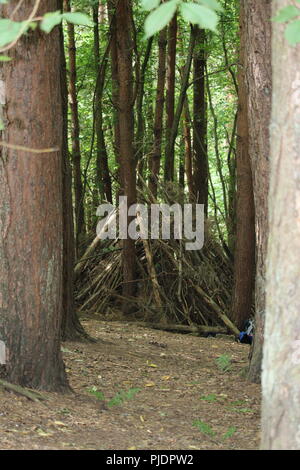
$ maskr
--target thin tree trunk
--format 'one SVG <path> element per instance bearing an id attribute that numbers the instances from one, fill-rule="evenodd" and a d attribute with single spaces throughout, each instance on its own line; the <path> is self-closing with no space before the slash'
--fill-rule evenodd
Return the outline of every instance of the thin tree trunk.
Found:
<path id="1" fill-rule="evenodd" d="M 59 28 L 48 35 L 35 31 L 19 39 L 17 46 L 9 51 L 13 61 L 3 64 L 0 70 L 0 83 L 5 113 L 4 117 L 5 127 L 1 140 L 9 143 L 35 149 L 54 149 L 51 151 L 37 154 L 29 151 L 1 147 L 0 170 L 0 290 L 1 294 L 0 311 L 1 338 L 6 344 L 7 361 L 6 365 L 8 380 L 26 387 L 57 391 L 65 391 L 68 387 L 60 349 L 62 310 L 62 263 L 63 241 L 62 190 L 62 159 L 63 137 L 62 96 L 60 81 L 61 54 Z M 22 2 L 13 19 L 19 21 L 27 19 L 32 10 L 31 2 Z M 58 0 L 48 0 L 41 3 L 37 16 L 59 9 Z M 9 17 L 16 6 L 10 4 L 0 8 L 2 17 Z"/>
<path id="2" fill-rule="evenodd" d="M 79 246 L 82 239 L 85 234 L 84 205 L 84 200 L 83 187 L 81 175 L 81 160 L 80 137 L 80 129 L 78 109 L 77 91 L 76 82 L 77 77 L 76 62 L 76 49 L 74 25 L 72 23 L 68 23 L 67 27 L 68 33 L 69 68 L 69 101 L 71 113 L 71 117 L 72 125 L 71 129 L 72 137 L 72 149 L 74 194 L 75 196 L 75 211 L 76 241 L 76 255 L 79 256 Z M 70 0 L 64 0 L 64 10 L 68 12 L 71 11 L 71 4 Z"/>
<path id="3" fill-rule="evenodd" d="M 246 319 L 250 318 L 253 299 L 255 260 L 255 237 L 253 188 L 249 152 L 249 148 L 247 92 L 245 84 L 245 60 L 246 56 L 245 41 L 245 11 L 242 3 L 240 14 L 241 35 L 240 56 L 239 87 L 239 102 L 237 132 L 237 234 L 234 265 L 234 284 L 232 304 L 232 319 L 240 330 Z"/>
<path id="4" fill-rule="evenodd" d="M 145 113 L 143 108 L 145 89 L 145 85 L 146 73 L 149 60 L 150 59 L 153 41 L 153 36 L 148 40 L 143 62 L 140 73 L 140 81 L 138 89 L 136 110 L 137 118 L 136 145 L 136 157 L 138 174 L 137 177 L 137 183 L 140 187 L 142 184 L 139 178 L 139 174 L 143 179 L 143 174 L 145 159 L 145 144 L 146 138 Z"/>
<path id="5" fill-rule="evenodd" d="M 271 138 L 269 220 L 270 232 L 268 242 L 266 288 L 266 314 L 262 377 L 263 393 L 262 416 L 262 448 L 270 450 L 300 450 L 300 403 L 299 384 L 300 362 L 300 295 L 300 266 L 298 257 L 300 252 L 300 164 L 299 156 L 300 140 L 300 44 L 290 47 L 284 35 L 286 24 L 273 23 L 272 56 L 273 85 L 272 115 L 270 128 Z M 273 0 L 272 5 L 272 16 L 276 15 L 281 8 L 289 6 L 291 1 L 283 0 Z"/>
<path id="6" fill-rule="evenodd" d="M 192 147 L 191 132 L 189 106 L 186 98 L 184 108 L 184 115 L 183 122 L 185 150 L 185 171 L 188 189 L 189 191 L 189 199 L 192 203 L 194 200 L 194 196 L 193 173 L 193 168 Z"/>
<path id="7" fill-rule="evenodd" d="M 177 15 L 175 14 L 169 25 L 168 32 L 168 49 L 167 56 L 166 89 L 166 142 L 168 142 L 171 136 L 171 130 L 174 122 L 175 104 L 175 86 L 176 64 L 177 29 Z M 174 147 L 172 147 L 169 152 L 166 152 L 165 167 L 165 175 L 164 177 L 165 181 L 173 181 L 174 177 Z"/>
<path id="8" fill-rule="evenodd" d="M 271 109 L 272 83 L 271 48 L 271 0 L 262 0 L 258 2 L 254 0 L 246 0 L 244 5 L 247 21 L 245 22 L 247 49 L 246 81 L 248 100 L 249 126 L 250 130 L 249 141 L 249 150 L 251 162 L 254 188 L 256 239 L 256 269 L 255 302 L 256 315 L 255 322 L 255 338 L 248 378 L 254 382 L 259 382 L 261 377 L 261 369 L 265 312 L 266 261 L 268 231 L 268 204 L 270 147 L 269 128 Z"/>
<path id="9" fill-rule="evenodd" d="M 122 186 L 120 170 L 120 139 L 119 116 L 118 110 L 119 88 L 118 58 L 117 49 L 117 29 L 116 8 L 117 0 L 108 0 L 108 15 L 110 23 L 111 45 L 110 53 L 111 57 L 111 69 L 112 91 L 113 117 L 114 141 L 114 145 L 115 159 L 118 166 L 118 170 L 117 177 L 119 184 Z"/>
<path id="10" fill-rule="evenodd" d="M 181 85 L 181 89 L 172 126 L 167 143 L 166 149 L 165 162 L 165 176 L 166 180 L 172 181 L 174 176 L 172 177 L 172 166 L 169 166 L 169 162 L 172 162 L 173 157 L 176 138 L 178 133 L 178 129 L 186 95 L 191 67 L 192 60 L 195 43 L 195 37 L 193 31 L 193 27 L 191 27 L 191 31 L 188 52 Z M 167 170 L 167 167 L 171 169 L 171 171 Z"/>
<path id="11" fill-rule="evenodd" d="M 66 72 L 66 64 L 64 50 L 63 31 L 60 27 L 61 65 L 61 80 L 62 102 L 63 127 L 62 168 L 62 192 L 63 214 L 63 279 L 62 284 L 63 294 L 62 298 L 63 308 L 61 335 L 63 341 L 77 341 L 88 337 L 80 323 L 75 307 L 74 294 L 74 277 L 75 255 L 74 225 L 73 218 L 72 191 L 72 175 L 68 149 L 68 96 Z"/>
<path id="12" fill-rule="evenodd" d="M 149 188 L 155 199 L 157 196 L 157 186 L 160 168 L 161 158 L 161 152 L 163 128 L 163 116 L 165 96 L 164 97 L 166 70 L 166 56 L 167 34 L 167 29 L 165 28 L 160 32 L 158 41 L 159 47 L 159 56 L 158 69 L 157 82 L 156 101 L 154 123 L 154 138 L 153 149 L 150 155 L 150 160 L 149 165 L 150 169 Z"/>
<path id="13" fill-rule="evenodd" d="M 193 184 L 195 193 L 195 200 L 200 204 L 204 204 L 204 210 L 207 217 L 208 205 L 208 168 L 207 145 L 207 108 L 205 86 L 206 54 L 205 49 L 206 38 L 205 31 L 196 26 L 194 30 L 196 44 L 194 49 L 193 70 L 193 110 L 194 136 L 193 140 L 194 162 Z M 196 131 L 198 138 L 194 135 Z"/>
<path id="14" fill-rule="evenodd" d="M 99 30 L 99 22 L 98 18 L 99 6 L 99 1 L 93 7 L 94 35 L 94 54 L 96 69 L 96 84 L 94 109 L 95 123 L 95 129 L 97 140 L 96 176 L 97 181 L 97 185 L 99 189 L 100 201 L 105 199 L 109 202 L 112 202 L 112 187 L 109 169 L 108 158 L 103 128 L 103 113 L 102 104 L 105 76 L 107 62 L 106 59 L 102 67 L 100 61 Z"/>
<path id="15" fill-rule="evenodd" d="M 123 188 L 123 193 L 127 198 L 128 208 L 136 202 L 136 190 L 135 163 L 133 143 L 134 139 L 133 102 L 133 82 L 132 59 L 132 49 L 133 47 L 131 33 L 131 13 L 130 15 L 131 4 L 130 0 L 119 0 L 116 9 L 116 24 L 118 71 L 118 81 L 119 85 L 118 94 L 118 118 L 120 141 L 121 180 Z M 132 296 L 135 292 L 135 285 L 134 281 L 135 277 L 136 267 L 135 241 L 129 238 L 123 240 L 123 296 Z M 124 301 L 123 308 L 124 312 L 127 313 L 128 307 L 128 303 Z M 132 218 L 128 217 L 127 221 L 129 225 Z"/>

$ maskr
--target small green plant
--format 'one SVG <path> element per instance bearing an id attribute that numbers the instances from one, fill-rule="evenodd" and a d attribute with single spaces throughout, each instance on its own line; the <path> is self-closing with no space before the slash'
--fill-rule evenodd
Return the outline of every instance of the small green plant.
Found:
<path id="1" fill-rule="evenodd" d="M 215 361 L 220 371 L 226 372 L 230 371 L 232 366 L 230 357 L 226 354 L 222 354 L 224 355 L 219 356 Z"/>
<path id="2" fill-rule="evenodd" d="M 124 401 L 133 399 L 136 394 L 142 389 L 139 388 L 132 388 L 127 391 L 121 391 L 116 394 L 108 403 L 108 407 L 111 407 L 121 405 Z"/>
<path id="3" fill-rule="evenodd" d="M 248 408 L 234 408 L 233 410 L 237 413 L 249 413 L 251 414 L 255 412 L 252 409 Z"/>
<path id="4" fill-rule="evenodd" d="M 235 433 L 237 430 L 238 429 L 234 426 L 230 426 L 232 427 L 229 427 L 225 434 L 223 435 L 223 439 L 228 439 L 232 437 Z"/>
<path id="5" fill-rule="evenodd" d="M 200 420 L 196 420 L 193 422 L 193 426 L 197 428 L 203 433 L 210 436 L 215 436 L 216 433 L 215 433 L 211 427 L 211 426 L 204 422 Z"/>
<path id="6" fill-rule="evenodd" d="M 60 413 L 64 415 L 67 415 L 71 414 L 71 411 L 67 408 L 62 408 L 59 410 L 59 414 Z"/>
<path id="7" fill-rule="evenodd" d="M 241 406 L 246 404 L 246 401 L 244 400 L 238 400 L 231 402 L 231 405 L 234 406 Z"/>
<path id="8" fill-rule="evenodd" d="M 208 394 L 210 395 L 202 396 L 201 395 L 200 399 L 205 401 L 212 402 L 216 402 L 217 400 L 217 395 L 215 394 Z"/>
<path id="9" fill-rule="evenodd" d="M 98 400 L 102 401 L 105 400 L 105 397 L 103 393 L 104 392 L 98 391 L 97 387 L 94 386 L 92 387 L 87 391 L 90 393 L 95 396 Z"/>

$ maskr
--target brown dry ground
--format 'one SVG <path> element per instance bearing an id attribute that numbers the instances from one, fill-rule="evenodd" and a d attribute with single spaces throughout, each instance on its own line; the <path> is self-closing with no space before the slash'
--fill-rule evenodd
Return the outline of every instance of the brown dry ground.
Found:
<path id="1" fill-rule="evenodd" d="M 64 343 L 63 352 L 70 383 L 74 393 L 64 395 L 44 393 L 48 401 L 34 403 L 25 398 L 0 389 L 0 449 L 87 449 L 110 450 L 139 449 L 160 450 L 234 449 L 257 449 L 259 445 L 260 413 L 260 386 L 246 382 L 244 375 L 249 350 L 247 345 L 237 344 L 232 337 L 202 338 L 147 329 L 131 323 L 111 322 L 89 319 L 83 322 L 87 331 L 100 341 L 93 343 Z M 223 371 L 219 361 L 226 363 L 226 358 L 230 358 L 229 370 Z"/>

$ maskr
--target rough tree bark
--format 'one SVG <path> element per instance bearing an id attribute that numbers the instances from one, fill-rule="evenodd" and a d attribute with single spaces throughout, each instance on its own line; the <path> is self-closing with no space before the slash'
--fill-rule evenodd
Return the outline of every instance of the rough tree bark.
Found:
<path id="1" fill-rule="evenodd" d="M 193 88 L 194 92 L 193 101 L 193 119 L 194 133 L 193 142 L 194 164 L 193 184 L 194 188 L 194 199 L 200 204 L 204 204 L 205 213 L 207 216 L 208 204 L 208 169 L 207 146 L 207 108 L 205 88 L 205 75 L 206 63 L 205 40 L 205 30 L 194 27 L 195 45 L 193 63 Z"/>
<path id="2" fill-rule="evenodd" d="M 284 36 L 285 25 L 273 23 L 272 57 L 273 65 L 273 89 L 272 112 L 270 131 L 271 136 L 270 169 L 269 222 L 270 233 L 268 243 L 267 267 L 266 312 L 262 383 L 263 387 L 262 428 L 262 448 L 269 449 L 300 450 L 300 391 L 299 387 L 300 365 L 300 295 L 300 266 L 298 258 L 300 251 L 300 161 L 299 157 L 300 139 L 300 43 L 295 47 L 290 46 Z M 290 5 L 289 0 L 273 0 L 272 16 L 275 16 L 280 8 Z"/>
<path id="3" fill-rule="evenodd" d="M 265 311 L 265 280 L 268 227 L 268 201 L 269 179 L 269 155 L 270 151 L 269 132 L 269 127 L 271 111 L 272 81 L 271 52 L 271 0 L 243 0 L 245 11 L 245 38 L 247 51 L 245 76 L 248 99 L 249 138 L 249 152 L 252 168 L 255 208 L 256 250 L 255 311 L 256 309 L 255 328 L 255 338 L 248 378 L 254 382 L 259 382 L 261 377 L 261 368 Z"/>
<path id="4" fill-rule="evenodd" d="M 158 38 L 159 54 L 157 78 L 156 101 L 154 121 L 154 136 L 153 149 L 150 155 L 149 167 L 150 171 L 149 180 L 149 188 L 155 199 L 157 196 L 157 187 L 160 168 L 163 127 L 163 115 L 165 98 L 165 94 L 166 62 L 167 29 L 165 27 L 160 33 Z"/>
<path id="5" fill-rule="evenodd" d="M 232 302 L 232 314 L 231 318 L 240 330 L 246 319 L 250 317 L 253 298 L 255 263 L 255 236 L 253 187 L 249 151 L 249 136 L 248 131 L 249 127 L 248 114 L 247 92 L 245 84 L 245 60 L 246 56 L 245 39 L 245 24 L 246 20 L 245 13 L 244 4 L 241 2 L 240 18 L 241 40 L 240 48 L 239 91 L 238 117 L 237 130 L 237 227 L 234 266 L 234 284 Z"/>
<path id="6" fill-rule="evenodd" d="M 8 380 L 27 387 L 50 390 L 63 391 L 68 387 L 60 349 L 62 309 L 62 250 L 63 246 L 62 189 L 62 153 L 63 139 L 62 96 L 60 84 L 60 45 L 59 28 L 55 28 L 49 36 L 37 30 L 22 37 L 9 53 L 13 60 L 2 65 L 0 71 L 1 102 L 3 109 L 5 129 L 2 133 L 2 140 L 10 144 L 36 149 L 56 149 L 49 152 L 34 153 L 21 149 L 2 147 L 0 162 L 0 312 L 2 330 L 0 334 L 6 345 Z M 27 19 L 32 9 L 32 1 L 23 1 L 13 19 L 18 21 Z M 40 5 L 38 15 L 57 10 L 59 6 L 58 0 L 47 0 Z M 1 16 L 9 17 L 18 2 L 11 2 L 6 6 L 1 6 Z"/>
<path id="7" fill-rule="evenodd" d="M 193 168 L 192 147 L 191 130 L 190 119 L 190 115 L 188 101 L 186 98 L 184 106 L 183 125 L 183 130 L 185 149 L 185 154 L 184 163 L 186 179 L 189 193 L 189 198 L 190 202 L 194 202 L 195 199 L 194 194 Z"/>
<path id="8" fill-rule="evenodd" d="M 116 8 L 117 0 L 108 0 L 108 14 L 110 25 L 111 45 L 110 52 L 111 62 L 110 60 L 111 69 L 112 91 L 113 115 L 114 143 L 114 150 L 116 163 L 118 164 L 118 173 L 117 178 L 120 185 L 121 185 L 120 164 L 120 131 L 119 127 L 118 104 L 119 82 L 118 66 L 117 45 L 117 31 Z"/>
<path id="9" fill-rule="evenodd" d="M 191 31 L 188 50 L 186 61 L 183 71 L 182 75 L 181 88 L 179 97 L 173 121 L 173 124 L 169 134 L 166 146 L 165 162 L 170 162 L 172 162 L 174 151 L 176 138 L 178 133 L 178 128 L 183 109 L 187 91 L 192 61 L 194 47 L 195 45 L 195 36 L 193 32 L 193 26 L 191 26 Z M 171 181 L 173 180 L 171 172 L 166 171 L 166 164 L 170 169 L 171 167 L 166 163 L 165 168 L 165 179 Z"/>
<path id="10" fill-rule="evenodd" d="M 99 189 L 100 201 L 101 201 L 105 198 L 108 202 L 112 203 L 112 187 L 108 161 L 108 157 L 103 127 L 103 110 L 102 104 L 105 76 L 107 65 L 107 60 L 104 56 L 104 65 L 100 64 L 100 52 L 99 29 L 99 1 L 93 7 L 94 35 L 94 54 L 95 62 L 96 80 L 95 99 L 94 108 L 95 130 L 97 141 L 96 175 L 96 184 Z M 105 19 L 105 15 L 101 15 L 102 21 Z"/>
<path id="11" fill-rule="evenodd" d="M 63 30 L 61 26 L 60 28 L 61 64 L 61 82 L 62 104 L 63 126 L 62 168 L 62 191 L 63 213 L 63 277 L 62 282 L 63 296 L 62 294 L 63 309 L 61 331 L 61 337 L 63 341 L 76 341 L 89 338 L 80 322 L 75 308 L 74 291 L 75 246 L 73 214 L 72 193 L 72 174 L 68 148 L 68 95 L 66 73 L 66 64 L 64 50 Z"/>
<path id="12" fill-rule="evenodd" d="M 146 148 L 146 121 L 145 110 L 143 105 L 144 101 L 146 78 L 147 69 L 149 60 L 151 56 L 152 47 L 153 41 L 153 36 L 148 40 L 143 62 L 141 68 L 139 76 L 139 83 L 137 96 L 136 103 L 136 119 L 137 123 L 136 128 L 136 155 L 137 173 L 138 171 L 137 180 L 137 184 L 142 188 L 142 183 L 141 179 L 144 179 L 144 173 L 145 161 L 144 157 Z"/>
<path id="13" fill-rule="evenodd" d="M 119 85 L 118 92 L 118 117 L 119 137 L 120 139 L 119 146 L 121 169 L 121 178 L 123 193 L 127 198 L 128 208 L 136 202 L 136 188 L 135 165 L 134 150 L 133 146 L 134 138 L 133 104 L 133 83 L 132 60 L 132 47 L 133 49 L 131 26 L 131 0 L 119 0 L 116 7 L 116 26 L 117 48 L 118 80 Z M 122 292 L 124 297 L 134 295 L 135 289 L 136 256 L 135 249 L 135 241 L 129 238 L 123 240 L 123 287 Z M 124 301 L 123 306 L 123 311 L 127 314 L 128 302 Z M 128 225 L 132 219 L 128 217 Z"/>
<path id="14" fill-rule="evenodd" d="M 175 106 L 175 86 L 176 64 L 177 29 L 177 14 L 175 14 L 169 25 L 168 32 L 168 44 L 167 59 L 166 82 L 166 141 L 170 140 L 170 135 L 174 120 Z M 175 156 L 174 151 L 174 147 L 172 147 L 171 151 L 166 153 L 164 173 L 165 171 L 164 177 L 165 181 L 173 181 L 174 177 L 174 160 Z"/>
<path id="15" fill-rule="evenodd" d="M 81 160 L 80 137 L 80 130 L 76 82 L 77 78 L 76 59 L 76 49 L 74 25 L 69 22 L 67 27 L 68 33 L 69 69 L 69 100 L 71 115 L 72 152 L 73 170 L 73 178 L 75 202 L 75 216 L 76 238 L 76 255 L 79 256 L 79 248 L 80 242 L 85 234 L 84 200 L 84 195 L 81 174 Z M 64 0 L 64 11 L 71 12 L 71 4 L 70 0 Z"/>

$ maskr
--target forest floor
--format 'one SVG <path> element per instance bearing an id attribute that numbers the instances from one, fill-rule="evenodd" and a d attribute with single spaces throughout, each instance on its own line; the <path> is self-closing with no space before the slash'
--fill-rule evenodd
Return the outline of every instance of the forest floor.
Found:
<path id="1" fill-rule="evenodd" d="M 36 403 L 0 388 L 0 449 L 59 449 L 138 450 L 258 449 L 260 436 L 260 386 L 248 383 L 244 378 L 249 350 L 249 346 L 236 343 L 232 337 L 221 336 L 206 338 L 147 329 L 131 323 L 101 321 L 89 318 L 82 322 L 88 332 L 99 341 L 95 343 L 64 343 L 62 347 L 66 368 L 73 393 L 62 395 L 54 393 L 42 393 L 48 400 Z"/>

